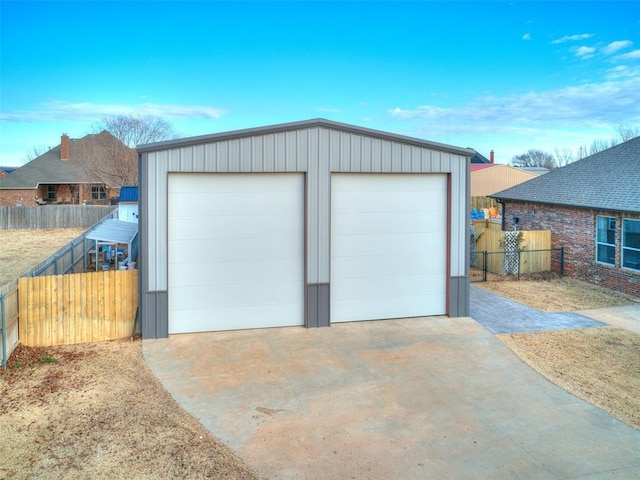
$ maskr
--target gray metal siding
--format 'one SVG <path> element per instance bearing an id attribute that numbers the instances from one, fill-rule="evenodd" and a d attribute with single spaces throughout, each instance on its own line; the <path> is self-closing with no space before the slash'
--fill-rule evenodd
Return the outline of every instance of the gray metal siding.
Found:
<path id="1" fill-rule="evenodd" d="M 465 317 L 469 316 L 470 308 L 470 286 L 469 277 L 451 277 L 449 287 L 449 317 Z"/>
<path id="2" fill-rule="evenodd" d="M 460 149 L 408 139 L 405 143 L 402 138 L 381 132 L 368 134 L 358 132 L 365 129 L 341 128 L 323 125 L 304 126 L 290 130 L 266 129 L 264 133 L 257 129 L 246 136 L 233 135 L 197 138 L 180 145 L 179 141 L 143 148 L 140 158 L 141 186 L 141 228 L 144 241 L 142 294 L 167 291 L 168 282 L 167 258 L 168 218 L 167 180 L 169 172 L 247 173 L 270 172 L 306 172 L 306 253 L 306 285 L 328 285 L 330 278 L 330 229 L 331 173 L 357 172 L 368 173 L 449 173 L 451 177 L 450 217 L 451 221 L 450 266 L 451 277 L 466 276 L 468 245 L 468 159 Z M 464 289 L 452 289 L 450 294 L 464 294 Z"/>

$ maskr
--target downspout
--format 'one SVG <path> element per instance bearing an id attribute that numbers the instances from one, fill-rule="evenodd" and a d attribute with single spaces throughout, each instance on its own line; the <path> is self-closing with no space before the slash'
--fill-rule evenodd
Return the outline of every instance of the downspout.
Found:
<path id="1" fill-rule="evenodd" d="M 496 198 L 496 202 L 501 205 L 502 205 L 502 209 L 501 216 L 502 214 L 501 221 L 501 230 L 505 232 L 505 226 L 506 210 L 506 206 L 503 200 L 498 198 Z"/>

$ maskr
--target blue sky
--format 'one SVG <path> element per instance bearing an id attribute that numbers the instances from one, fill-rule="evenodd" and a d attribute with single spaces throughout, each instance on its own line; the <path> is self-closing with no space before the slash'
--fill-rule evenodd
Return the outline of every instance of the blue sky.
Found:
<path id="1" fill-rule="evenodd" d="M 508 163 L 513 156 L 534 148 L 549 151 L 590 145 L 593 140 L 615 138 L 617 125 L 640 127 L 640 2 L 554 1 L 343 2 L 85 1 L 0 1 L 0 165 L 21 165 L 30 150 L 58 146 L 62 132 L 76 139 L 92 131 L 96 123 L 107 115 L 136 113 L 159 115 L 171 123 L 180 138 L 320 117 L 474 149 L 486 156 L 494 149 L 497 162 Z"/>

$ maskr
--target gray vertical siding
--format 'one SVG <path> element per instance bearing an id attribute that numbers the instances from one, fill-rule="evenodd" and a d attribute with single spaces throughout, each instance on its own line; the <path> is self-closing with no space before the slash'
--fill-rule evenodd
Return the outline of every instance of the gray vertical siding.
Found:
<path id="1" fill-rule="evenodd" d="M 307 293 L 318 305 L 307 304 L 307 316 L 314 315 L 310 324 L 328 324 L 328 286 L 330 278 L 330 215 L 331 173 L 359 172 L 368 173 L 448 173 L 451 179 L 450 218 L 450 315 L 468 315 L 468 305 L 457 303 L 457 296 L 469 295 L 463 284 L 468 281 L 468 214 L 469 156 L 454 147 L 441 146 L 422 141 L 405 142 L 403 137 L 363 132 L 358 129 L 344 129 L 324 121 L 316 125 L 303 121 L 301 126 L 288 129 L 256 129 L 244 135 L 216 136 L 187 139 L 182 146 L 179 141 L 142 148 L 140 158 L 140 207 L 142 248 L 141 291 L 143 296 L 153 296 L 142 303 L 149 312 L 143 318 L 164 318 L 157 308 L 165 308 L 160 298 L 165 298 L 168 284 L 167 258 L 168 216 L 167 181 L 169 172 L 199 172 L 216 173 L 301 172 L 306 174 L 306 273 Z M 164 328 L 145 329 L 150 334 L 160 335 Z"/>

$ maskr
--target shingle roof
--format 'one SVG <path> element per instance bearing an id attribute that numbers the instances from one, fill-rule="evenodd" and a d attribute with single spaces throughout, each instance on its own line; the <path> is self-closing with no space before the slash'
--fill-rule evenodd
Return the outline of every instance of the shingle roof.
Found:
<path id="1" fill-rule="evenodd" d="M 113 141 L 113 136 L 108 132 L 104 131 L 99 134 L 91 134 L 79 139 L 70 139 L 69 150 L 69 160 L 61 161 L 60 156 L 60 145 L 41 155 L 23 166 L 18 168 L 8 175 L 0 178 L 0 189 L 35 189 L 42 183 L 50 184 L 85 183 L 97 182 L 97 178 L 93 178 L 82 168 L 87 154 L 98 155 L 110 153 L 102 148 L 105 142 Z"/>
<path id="2" fill-rule="evenodd" d="M 640 136 L 560 168 L 554 169 L 548 173 L 489 196 L 505 200 L 522 201 L 627 212 L 640 212 Z"/>

